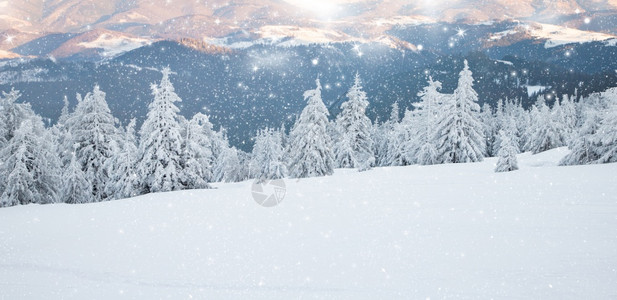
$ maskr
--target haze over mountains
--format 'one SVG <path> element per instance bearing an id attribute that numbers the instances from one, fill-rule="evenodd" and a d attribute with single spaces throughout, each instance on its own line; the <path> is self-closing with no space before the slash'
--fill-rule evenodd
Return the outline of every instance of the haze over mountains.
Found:
<path id="1" fill-rule="evenodd" d="M 397 26 L 414 25 L 441 22 L 452 22 L 468 24 L 478 24 L 490 21 L 516 20 L 557 25 L 561 31 L 563 27 L 606 34 L 608 38 L 617 33 L 617 0 L 555 1 L 537 1 L 533 0 L 513 1 L 499 0 L 479 1 L 461 0 L 457 1 L 351 0 L 317 0 L 308 2 L 297 0 L 238 0 L 234 1 L 212 0 L 163 0 L 159 1 L 139 0 L 112 0 L 108 1 L 82 0 L 2 0 L 0 4 L 0 29 L 2 57 L 9 58 L 18 55 L 52 55 L 56 57 L 65 57 L 95 49 L 107 49 L 99 52 L 108 55 L 136 48 L 161 39 L 171 39 L 192 38 L 210 43 L 227 45 L 232 44 L 239 36 L 243 40 L 273 39 L 291 37 L 302 42 L 316 42 L 320 43 L 342 41 L 366 42 L 377 41 L 396 47 L 401 47 L 415 50 L 416 45 L 406 43 L 390 36 L 389 31 Z M 36 45 L 29 44 L 28 50 L 39 45 L 37 51 L 26 51 L 19 47 L 34 41 Z"/>

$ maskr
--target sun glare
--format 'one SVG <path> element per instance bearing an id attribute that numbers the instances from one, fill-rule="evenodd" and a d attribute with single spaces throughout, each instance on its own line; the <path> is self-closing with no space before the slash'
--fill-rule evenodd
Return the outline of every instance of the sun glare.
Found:
<path id="1" fill-rule="evenodd" d="M 327 19 L 335 17 L 341 10 L 342 8 L 341 6 L 333 1 L 329 0 L 315 0 L 311 1 L 297 0 L 285 0 L 289 3 L 297 7 L 302 10 L 307 11 L 313 14 L 318 18 L 323 19 Z"/>

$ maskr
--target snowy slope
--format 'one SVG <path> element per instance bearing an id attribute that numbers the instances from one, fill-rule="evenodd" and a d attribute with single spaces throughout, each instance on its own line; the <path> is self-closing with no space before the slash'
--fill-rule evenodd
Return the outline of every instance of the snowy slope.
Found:
<path id="1" fill-rule="evenodd" d="M 3 50 L 0 49 L 0 59 L 11 59 L 20 57 L 21 56 L 17 54 L 9 51 Z"/>
<path id="2" fill-rule="evenodd" d="M 558 149 L 537 155 L 523 154 L 519 156 L 521 171 L 493 174 L 494 159 L 475 164 L 381 168 L 363 173 L 339 169 L 333 177 L 287 181 L 287 197 L 275 208 L 261 208 L 251 198 L 250 183 L 219 184 L 216 190 L 192 191 L 143 196 L 127 200 L 87 205 L 24 206 L 0 209 L 0 299 L 214 299 L 223 298 L 294 299 L 301 298 L 428 299 L 460 298 L 489 299 L 607 299 L 617 297 L 617 164 L 557 168 L 556 163 L 568 150 Z"/>
<path id="3" fill-rule="evenodd" d="M 515 28 L 492 34 L 489 38 L 490 41 L 498 41 L 506 37 L 519 34 L 524 34 L 536 39 L 546 40 L 545 44 L 545 48 L 551 48 L 569 44 L 579 43 L 579 44 L 597 41 L 607 41 L 607 46 L 610 45 L 609 41 L 616 38 L 614 35 L 596 32 L 585 31 L 556 25 L 536 23 L 532 23 L 516 26 Z"/>
<path id="4" fill-rule="evenodd" d="M 113 36 L 106 34 L 102 34 L 95 40 L 91 41 L 87 41 L 77 44 L 84 48 L 99 48 L 104 50 L 100 55 L 107 56 L 114 56 L 152 43 L 152 41 L 145 39 Z"/>

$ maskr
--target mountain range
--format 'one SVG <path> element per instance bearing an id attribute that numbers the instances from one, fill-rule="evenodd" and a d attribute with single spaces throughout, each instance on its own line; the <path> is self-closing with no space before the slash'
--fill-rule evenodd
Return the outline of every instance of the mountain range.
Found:
<path id="1" fill-rule="evenodd" d="M 107 57 L 165 39 L 191 38 L 212 44 L 237 47 L 246 46 L 246 42 L 292 38 L 294 43 L 357 42 L 381 42 L 390 46 L 415 50 L 417 46 L 392 37 L 390 31 L 399 27 L 441 23 L 484 24 L 497 21 L 521 21 L 534 27 L 549 28 L 535 32 L 539 37 L 548 38 L 556 31 L 580 30 L 578 36 L 590 40 L 612 38 L 617 32 L 617 0 L 567 0 L 549 1 L 527 0 L 518 1 L 504 0 L 411 1 L 399 0 L 315 0 L 310 2 L 297 0 L 113 0 L 106 1 L 87 0 L 0 0 L 0 58 L 13 58 L 19 56 L 42 56 L 69 57 L 74 55 Z"/>

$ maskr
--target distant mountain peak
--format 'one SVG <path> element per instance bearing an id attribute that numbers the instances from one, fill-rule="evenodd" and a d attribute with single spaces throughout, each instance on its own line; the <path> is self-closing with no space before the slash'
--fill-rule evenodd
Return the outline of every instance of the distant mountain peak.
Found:
<path id="1" fill-rule="evenodd" d="M 185 38 L 202 41 L 227 39 L 224 45 L 248 46 L 260 39 L 289 40 L 285 45 L 294 45 L 310 43 L 353 42 L 379 42 L 395 47 L 414 50 L 416 46 L 392 37 L 388 32 L 398 26 L 416 26 L 429 23 L 450 22 L 469 24 L 485 24 L 492 21 L 519 20 L 563 27 L 591 32 L 594 40 L 602 34 L 617 35 L 617 0 L 565 0 L 549 1 L 527 0 L 491 0 L 483 1 L 461 0 L 447 1 L 443 0 L 423 1 L 393 0 L 315 0 L 311 1 L 289 0 L 211 0 L 207 1 L 179 0 L 152 1 L 148 0 L 111 0 L 107 1 L 85 0 L 56 0 L 16 1 L 0 0 L 0 50 L 18 52 L 16 48 L 46 36 L 71 33 L 75 37 L 53 51 L 33 51 L 63 57 L 85 52 L 89 55 L 113 56 L 123 51 L 161 39 L 179 40 Z M 247 34 L 240 43 L 233 38 L 239 31 Z M 552 32 L 534 32 L 546 38 Z"/>

